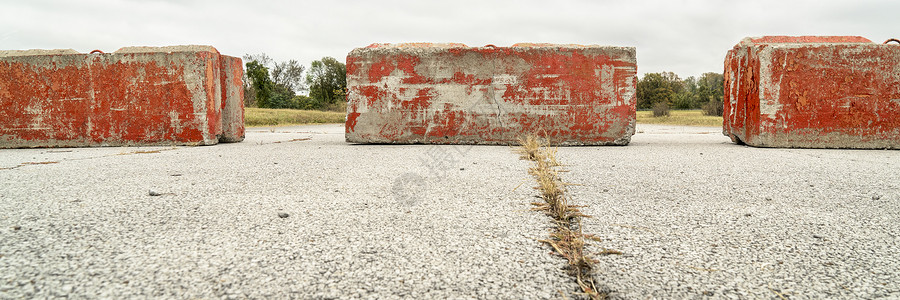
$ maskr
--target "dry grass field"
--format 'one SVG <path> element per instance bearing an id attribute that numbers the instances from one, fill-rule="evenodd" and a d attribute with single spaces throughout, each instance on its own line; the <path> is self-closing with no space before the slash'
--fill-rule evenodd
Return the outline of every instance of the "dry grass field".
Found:
<path id="1" fill-rule="evenodd" d="M 723 123 L 723 117 L 719 116 L 704 116 L 701 110 L 670 110 L 670 116 L 654 117 L 653 118 L 652 111 L 637 111 L 636 122 L 642 124 L 678 125 L 687 126 L 698 126 L 721 127 Z"/>
<path id="2" fill-rule="evenodd" d="M 245 108 L 245 126 L 249 127 L 260 126 L 279 126 L 322 123 L 344 123 L 345 113 L 341 112 L 305 110 L 285 109 L 246 108 Z"/>

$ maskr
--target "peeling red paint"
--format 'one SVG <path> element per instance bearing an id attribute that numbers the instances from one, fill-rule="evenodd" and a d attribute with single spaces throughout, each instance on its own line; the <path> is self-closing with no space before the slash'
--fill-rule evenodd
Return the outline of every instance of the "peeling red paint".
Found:
<path id="1" fill-rule="evenodd" d="M 774 147 L 847 148 L 900 148 L 900 58 L 900 46 L 876 44 L 859 37 L 825 37 L 820 40 L 810 37 L 797 38 L 759 39 L 767 42 L 757 43 L 746 40 L 727 53 L 725 65 L 725 88 L 724 133 L 733 139 L 753 146 Z"/>
<path id="2" fill-rule="evenodd" d="M 388 76 L 395 67 L 394 63 L 386 59 L 380 61 L 371 65 L 368 70 L 369 82 L 376 82 L 380 81 L 382 77 Z"/>
<path id="3" fill-rule="evenodd" d="M 359 117 L 360 113 L 348 113 L 347 118 L 345 129 L 345 130 L 349 131 L 350 129 L 355 127 L 357 122 L 357 118 Z"/>
<path id="4" fill-rule="evenodd" d="M 407 101 L 401 102 L 401 106 L 407 107 L 412 110 L 417 110 L 424 109 L 432 104 L 430 102 L 432 99 L 432 94 L 433 90 L 425 88 L 417 91 L 416 97 L 414 97 L 411 101 Z"/>
<path id="5" fill-rule="evenodd" d="M 243 115 L 240 59 L 233 61 L 230 69 L 223 68 L 223 57 L 216 52 L 206 51 L 117 53 L 107 54 L 53 54 L 30 53 L 0 57 L 0 125 L 0 148 L 175 144 L 215 144 L 224 134 L 224 128 L 229 127 L 228 138 L 222 141 L 240 141 L 243 137 Z M 229 124 L 224 124 L 223 110 L 227 110 Z"/>
<path id="6" fill-rule="evenodd" d="M 347 140 L 351 142 L 386 143 L 464 143 L 504 144 L 513 142 L 522 135 L 533 133 L 549 135 L 554 143 L 567 145 L 578 144 L 627 144 L 634 131 L 636 67 L 633 48 L 568 45 L 523 44 L 519 47 L 491 47 L 469 48 L 458 45 L 412 44 L 390 45 L 379 44 L 355 50 L 347 57 L 348 79 L 348 118 L 346 126 Z"/>

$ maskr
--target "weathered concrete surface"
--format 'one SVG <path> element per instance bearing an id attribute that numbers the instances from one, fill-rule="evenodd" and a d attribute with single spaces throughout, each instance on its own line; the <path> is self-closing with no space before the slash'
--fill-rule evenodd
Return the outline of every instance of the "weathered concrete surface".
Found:
<path id="1" fill-rule="evenodd" d="M 210 147 L 172 147 L 45 149 L 5 149 L 0 156 L 0 299 L 159 299 L 579 299 L 577 284 L 562 269 L 567 263 L 543 242 L 553 224 L 543 213 L 530 210 L 537 194 L 527 173 L 530 165 L 509 148 L 454 145 L 352 145 L 345 143 L 344 126 L 332 124 L 269 128 L 248 128 L 246 141 Z M 623 255 L 597 255 L 595 281 L 615 299 L 779 299 L 777 292 L 791 299 L 900 299 L 900 151 L 749 148 L 733 144 L 714 127 L 683 127 L 639 124 L 628 147 L 562 147 L 556 155 L 569 171 L 560 174 L 567 183 L 568 201 L 594 217 L 583 219 L 583 231 L 602 238 L 586 249 L 591 255 L 606 249 L 622 251 Z M 163 195 L 148 196 L 151 189 Z"/>
<path id="2" fill-rule="evenodd" d="M 244 109 L 243 105 L 244 92 L 242 79 L 243 75 L 243 64 L 241 58 L 228 56 L 222 56 L 222 81 L 221 85 L 223 98 L 221 110 L 222 117 L 223 131 L 219 141 L 222 142 L 239 142 L 243 140 L 245 135 L 244 128 Z"/>
<path id="3" fill-rule="evenodd" d="M 0 148 L 105 146 L 126 145 L 209 145 L 221 142 L 237 142 L 243 139 L 242 67 L 240 59 L 222 55 L 212 46 L 173 46 L 169 47 L 125 47 L 113 53 L 79 53 L 73 50 L 44 50 L 0 51 Z"/>
<path id="4" fill-rule="evenodd" d="M 891 44 L 877 44 L 861 37 L 778 37 L 746 38 L 727 53 L 725 64 L 725 99 L 723 133 L 734 141 L 760 147 L 836 148 L 900 148 L 900 46 Z"/>
<path id="5" fill-rule="evenodd" d="M 355 49 L 347 56 L 348 114 L 346 124 L 346 141 L 353 143 L 495 144 L 507 144 L 526 134 L 535 133 L 552 137 L 552 143 L 560 145 L 626 145 L 634 133 L 636 68 L 635 49 L 628 47 L 533 44 L 516 44 L 511 47 L 468 47 L 462 44 L 374 44 L 368 47 Z"/>

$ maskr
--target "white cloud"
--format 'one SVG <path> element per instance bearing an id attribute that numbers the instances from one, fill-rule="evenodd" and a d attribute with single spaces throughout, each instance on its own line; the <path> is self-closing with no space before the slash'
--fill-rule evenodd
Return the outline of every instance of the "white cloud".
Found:
<path id="1" fill-rule="evenodd" d="M 305 63 L 328 55 L 343 60 L 351 49 L 377 42 L 461 42 L 473 46 L 492 44 L 503 46 L 518 42 L 545 42 L 637 46 L 639 73 L 673 71 L 684 77 L 711 71 L 721 71 L 725 53 L 743 37 L 765 35 L 862 35 L 879 42 L 896 35 L 897 22 L 892 14 L 900 10 L 900 2 L 867 0 L 859 1 L 687 1 L 574 1 L 493 1 L 489 0 L 429 1 L 209 1 L 203 0 L 181 1 L 100 1 L 0 0 L 0 49 L 71 48 L 85 52 L 95 49 L 113 51 L 123 46 L 146 45 L 207 44 L 217 47 L 222 53 L 235 56 L 263 52 L 278 60 L 296 59 Z"/>

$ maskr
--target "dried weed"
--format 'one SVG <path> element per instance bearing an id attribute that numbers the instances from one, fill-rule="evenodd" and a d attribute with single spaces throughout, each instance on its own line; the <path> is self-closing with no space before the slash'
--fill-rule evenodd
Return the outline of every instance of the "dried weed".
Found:
<path id="1" fill-rule="evenodd" d="M 535 136 L 529 136 L 518 139 L 520 146 L 515 148 L 515 152 L 520 154 L 520 159 L 533 161 L 534 166 L 529 169 L 529 174 L 535 178 L 542 202 L 534 202 L 535 210 L 543 211 L 552 218 L 556 225 L 552 230 L 549 239 L 539 241 L 552 246 L 554 253 L 568 260 L 567 269 L 570 275 L 574 277 L 581 289 L 583 294 L 593 299 L 606 299 L 607 295 L 598 291 L 592 277 L 593 266 L 597 261 L 585 252 L 586 240 L 599 241 L 600 239 L 594 235 L 584 234 L 581 230 L 581 218 L 591 217 L 580 212 L 579 206 L 569 205 L 565 193 L 567 184 L 560 179 L 559 173 L 567 171 L 559 168 L 563 166 L 557 159 L 557 149 L 550 147 L 546 139 L 541 139 Z M 604 250 L 603 254 L 613 254 L 612 250 Z"/>

